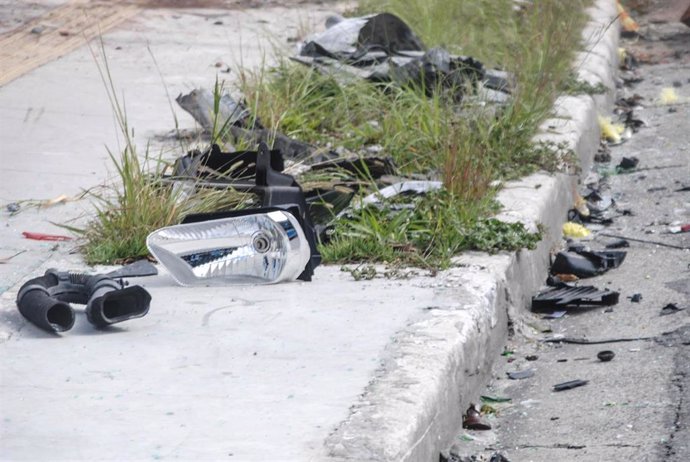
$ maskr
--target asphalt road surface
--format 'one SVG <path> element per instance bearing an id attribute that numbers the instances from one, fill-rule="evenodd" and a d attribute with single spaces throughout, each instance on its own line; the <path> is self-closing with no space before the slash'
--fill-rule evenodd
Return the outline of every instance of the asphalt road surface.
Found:
<path id="1" fill-rule="evenodd" d="M 644 80 L 619 88 L 619 97 L 642 96 L 633 116 L 646 122 L 627 142 L 610 148 L 611 161 L 596 163 L 589 181 L 601 180 L 599 187 L 614 197 L 614 221 L 583 242 L 595 250 L 616 240 L 602 233 L 667 244 L 677 248 L 631 240 L 624 263 L 618 268 L 578 283 L 621 292 L 616 306 L 574 311 L 559 319 L 543 319 L 541 314 L 527 314 L 526 321 L 530 328 L 515 334 L 505 348 L 510 352 L 498 359 L 493 378 L 484 395 L 511 398 L 511 402 L 490 405 L 498 412 L 482 416 L 493 428 L 488 431 L 462 430 L 448 458 L 454 461 L 487 460 L 498 452 L 511 461 L 690 461 L 690 249 L 690 233 L 670 234 L 669 227 L 690 222 L 690 29 L 679 24 L 643 25 L 643 38 L 622 41 L 644 62 L 634 71 Z M 541 340 L 558 335 L 607 342 L 598 344 L 545 343 Z M 624 174 L 614 170 L 623 157 L 638 157 L 638 167 Z M 588 381 L 585 385 L 556 393 L 552 386 L 572 380 Z M 664 88 L 672 88 L 678 98 L 674 104 L 662 104 L 660 97 Z M 534 376 L 520 380 L 510 380 L 506 373 L 532 369 Z M 672 302 L 684 310 L 661 316 L 662 307 Z M 597 353 L 609 349 L 616 355 L 609 363 L 598 360 Z M 629 299 L 635 294 L 642 295 L 638 303 Z M 646 340 L 614 341 L 637 338 Z M 483 403 L 476 397 L 477 407 Z"/>

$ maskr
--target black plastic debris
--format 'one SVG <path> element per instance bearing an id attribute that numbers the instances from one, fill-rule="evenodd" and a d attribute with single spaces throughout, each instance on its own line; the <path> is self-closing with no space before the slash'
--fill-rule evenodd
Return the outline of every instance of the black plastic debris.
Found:
<path id="1" fill-rule="evenodd" d="M 548 289 L 537 294 L 532 300 L 532 311 L 539 312 L 549 312 L 559 309 L 565 309 L 585 307 L 608 306 L 617 304 L 619 300 L 619 293 L 606 289 L 600 290 L 593 286 L 583 286 L 575 287 L 562 284 L 561 286 Z"/>
<path id="2" fill-rule="evenodd" d="M 30 280 L 23 284 L 18 293 L 16 303 L 20 312 L 25 318 L 38 327 L 49 332 L 58 333 L 71 329 L 75 321 L 75 313 L 70 303 L 84 304 L 87 320 L 97 328 L 102 328 L 123 321 L 142 317 L 148 313 L 151 299 L 150 295 L 143 287 L 126 283 L 122 278 L 148 276 L 157 274 L 157 269 L 149 261 L 140 261 L 106 274 L 91 274 L 52 270 L 47 270 L 44 275 Z"/>
<path id="3" fill-rule="evenodd" d="M 520 380 L 532 377 L 535 373 L 535 369 L 528 369 L 520 371 L 508 372 L 507 373 L 507 377 L 508 375 L 509 379 L 516 380 Z"/>
<path id="4" fill-rule="evenodd" d="M 244 178 L 252 178 L 256 176 L 257 151 L 245 151 L 223 152 L 217 144 L 213 144 L 210 148 L 203 152 L 194 150 L 176 160 L 173 175 L 176 179 L 190 178 L 195 180 L 200 179 L 206 179 L 207 183 L 211 181 L 219 185 L 234 184 L 234 180 Z M 284 169 L 284 161 L 280 150 L 270 150 L 270 165 L 272 169 L 281 173 Z"/>
<path id="5" fill-rule="evenodd" d="M 610 350 L 603 350 L 598 353 L 597 356 L 598 359 L 603 362 L 608 362 L 612 360 L 615 356 L 614 352 Z"/>
<path id="6" fill-rule="evenodd" d="M 260 122 L 252 117 L 250 112 L 243 104 L 238 102 L 226 93 L 221 95 L 217 105 L 218 110 L 216 115 L 216 103 L 214 93 L 206 89 L 199 88 L 193 90 L 189 93 L 185 95 L 180 94 L 176 99 L 177 103 L 194 118 L 205 131 L 210 132 L 215 128 L 220 129 L 224 127 L 235 126 L 246 128 L 262 128 Z"/>
<path id="7" fill-rule="evenodd" d="M 479 430 L 483 431 L 492 429 L 491 425 L 486 422 L 481 418 L 481 414 L 476 408 L 474 404 L 470 404 L 466 412 L 463 417 L 463 422 L 462 424 L 463 428 L 473 430 Z"/>
<path id="8" fill-rule="evenodd" d="M 331 17 L 327 20 L 327 29 L 310 37 L 303 43 L 297 56 L 291 58 L 300 63 L 315 67 L 323 72 L 339 77 L 343 80 L 364 79 L 373 82 L 394 82 L 402 86 L 416 86 L 424 89 L 429 94 L 438 88 L 451 89 L 455 99 L 461 99 L 466 88 L 476 90 L 480 84 L 492 93 L 485 95 L 489 101 L 505 102 L 514 84 L 512 76 L 502 71 L 486 69 L 481 63 L 473 58 L 453 55 L 443 48 L 428 49 L 404 21 L 389 12 L 351 18 Z"/>
<path id="9" fill-rule="evenodd" d="M 625 239 L 618 239 L 604 246 L 608 249 L 613 249 L 626 248 L 630 247 L 630 242 Z"/>
<path id="10" fill-rule="evenodd" d="M 642 294 L 638 293 L 636 293 L 631 296 L 626 297 L 633 303 L 640 303 L 643 297 L 642 298 Z"/>
<path id="11" fill-rule="evenodd" d="M 626 256 L 626 252 L 613 250 L 605 251 L 591 251 L 579 246 L 571 246 L 568 251 L 558 253 L 555 258 L 551 268 L 551 274 L 572 274 L 580 278 L 592 277 L 603 273 L 613 268 L 617 268 L 624 260 Z"/>
<path id="12" fill-rule="evenodd" d="M 557 392 L 575 388 L 586 385 L 589 382 L 585 380 L 581 380 L 577 379 L 579 380 L 574 380 L 557 384 L 558 385 L 554 385 L 553 390 Z"/>
<path id="13" fill-rule="evenodd" d="M 489 460 L 489 462 L 510 462 L 508 458 L 506 457 L 501 453 L 496 452 L 492 454 Z"/>
<path id="14" fill-rule="evenodd" d="M 639 163 L 639 158 L 632 156 L 630 157 L 623 157 L 619 164 L 617 166 L 618 170 L 623 172 L 632 170 L 636 168 Z"/>
<path id="15" fill-rule="evenodd" d="M 665 315 L 669 315 L 679 313 L 677 312 L 682 311 L 685 309 L 678 306 L 674 303 L 669 303 L 663 307 L 660 313 L 660 315 L 664 316 Z"/>

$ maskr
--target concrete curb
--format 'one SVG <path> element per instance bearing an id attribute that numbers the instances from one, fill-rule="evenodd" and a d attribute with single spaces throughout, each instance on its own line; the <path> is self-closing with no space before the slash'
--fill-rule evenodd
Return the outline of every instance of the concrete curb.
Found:
<path id="1" fill-rule="evenodd" d="M 578 180 L 576 175 L 537 173 L 521 180 L 507 184 L 498 198 L 505 208 L 499 217 L 513 221 L 518 220 L 530 225 L 543 224 L 548 232 L 536 250 L 493 256 L 473 252 L 459 258 L 460 267 L 441 274 L 430 316 L 409 326 L 393 338 L 387 349 L 383 363 L 357 403 L 352 406 L 349 417 L 337 427 L 325 442 L 330 460 L 385 461 L 436 461 L 439 452 L 451 444 L 461 424 L 462 412 L 471 400 L 475 399 L 490 376 L 493 361 L 505 343 L 510 328 L 521 329 L 521 312 L 528 306 L 532 294 L 541 286 L 549 264 L 549 251 L 561 236 L 561 227 L 566 211 L 571 207 Z M 579 78 L 593 84 L 602 83 L 610 90 L 601 95 L 563 96 L 555 101 L 554 118 L 546 120 L 534 140 L 565 144 L 577 154 L 582 171 L 588 170 L 601 139 L 596 115 L 610 111 L 614 97 L 619 29 L 615 0 L 598 0 L 588 10 L 591 19 L 583 32 L 586 50 L 578 55 L 574 66 Z"/>

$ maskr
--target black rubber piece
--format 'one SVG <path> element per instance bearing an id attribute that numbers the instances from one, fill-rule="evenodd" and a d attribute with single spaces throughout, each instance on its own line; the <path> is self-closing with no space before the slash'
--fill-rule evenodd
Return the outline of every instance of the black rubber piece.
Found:
<path id="1" fill-rule="evenodd" d="M 586 385 L 589 382 L 585 380 L 581 380 L 577 379 L 579 380 L 574 380 L 558 384 L 553 387 L 554 391 L 558 392 Z"/>

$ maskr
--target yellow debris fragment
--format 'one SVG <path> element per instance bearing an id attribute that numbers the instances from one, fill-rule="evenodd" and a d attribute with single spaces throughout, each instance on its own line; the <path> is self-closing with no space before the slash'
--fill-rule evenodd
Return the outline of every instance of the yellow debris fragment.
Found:
<path id="1" fill-rule="evenodd" d="M 680 100 L 674 88 L 666 87 L 661 90 L 660 98 L 659 99 L 661 104 L 666 105 L 677 103 Z"/>
<path id="2" fill-rule="evenodd" d="M 586 237 L 590 235 L 591 233 L 588 229 L 581 225 L 576 223 L 570 222 L 566 222 L 563 226 L 562 230 L 565 237 L 577 238 Z"/>
<path id="3" fill-rule="evenodd" d="M 621 143 L 621 135 L 625 132 L 625 127 L 623 124 L 613 123 L 610 117 L 599 116 L 598 119 L 602 136 L 606 140 L 612 143 Z"/>
<path id="4" fill-rule="evenodd" d="M 587 217 L 591 214 L 588 207 L 587 202 L 583 197 L 576 193 L 576 197 L 574 206 L 575 208 L 581 216 Z"/>
<path id="5" fill-rule="evenodd" d="M 621 47 L 619 47 L 618 50 L 618 57 L 620 62 L 624 62 L 627 56 L 627 52 L 625 48 Z"/>
<path id="6" fill-rule="evenodd" d="M 627 32 L 638 32 L 640 26 L 632 19 L 624 8 L 621 4 L 619 0 L 617 0 L 617 8 L 622 28 Z"/>

